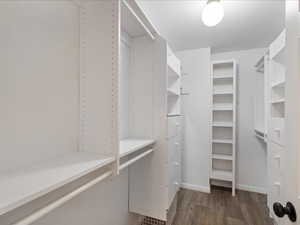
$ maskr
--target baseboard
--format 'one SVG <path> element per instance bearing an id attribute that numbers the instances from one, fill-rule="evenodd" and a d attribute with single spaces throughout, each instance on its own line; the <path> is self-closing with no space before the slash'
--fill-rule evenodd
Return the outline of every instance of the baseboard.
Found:
<path id="1" fill-rule="evenodd" d="M 237 189 L 246 191 L 259 193 L 263 194 L 267 194 L 267 192 L 266 188 L 254 186 L 239 184 L 237 184 L 236 187 Z"/>
<path id="2" fill-rule="evenodd" d="M 183 188 L 196 191 L 207 193 L 210 193 L 210 189 L 209 185 L 208 187 L 205 186 L 195 185 L 187 183 L 182 183 L 181 186 Z"/>

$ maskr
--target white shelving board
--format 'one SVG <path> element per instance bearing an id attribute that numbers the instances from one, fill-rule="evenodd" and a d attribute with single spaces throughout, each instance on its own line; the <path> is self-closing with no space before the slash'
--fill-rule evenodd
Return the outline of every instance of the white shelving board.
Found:
<path id="1" fill-rule="evenodd" d="M 213 139 L 212 141 L 213 143 L 226 144 L 232 144 L 233 143 L 232 139 Z"/>
<path id="2" fill-rule="evenodd" d="M 222 154 L 212 154 L 213 159 L 226 160 L 231 160 L 234 158 L 230 155 Z"/>
<path id="3" fill-rule="evenodd" d="M 233 109 L 233 104 L 214 104 L 213 107 L 213 111 L 232 111 Z"/>
<path id="4" fill-rule="evenodd" d="M 78 152 L 73 152 L 75 153 L 68 154 L 25 168 L 19 170 L 6 173 L 0 175 L 0 184 L 1 188 L 0 197 L 0 215 L 1 215 L 27 203 L 63 186 L 85 175 L 114 162 L 115 158 L 111 157 L 103 158 L 98 153 Z"/>
<path id="5" fill-rule="evenodd" d="M 212 63 L 212 82 L 212 94 L 213 98 L 211 130 L 212 132 L 211 155 L 211 170 L 210 179 L 215 180 L 231 182 L 232 186 L 232 195 L 235 195 L 235 154 L 236 110 L 236 62 L 233 60 L 216 61 Z"/>
<path id="6" fill-rule="evenodd" d="M 140 139 L 125 139 L 120 141 L 120 156 L 121 158 L 136 152 L 150 146 L 154 144 L 155 142 L 154 140 Z"/>
<path id="7" fill-rule="evenodd" d="M 227 181 L 233 182 L 234 178 L 232 171 L 228 171 L 222 170 L 213 169 L 211 174 L 211 178 L 216 180 Z"/>

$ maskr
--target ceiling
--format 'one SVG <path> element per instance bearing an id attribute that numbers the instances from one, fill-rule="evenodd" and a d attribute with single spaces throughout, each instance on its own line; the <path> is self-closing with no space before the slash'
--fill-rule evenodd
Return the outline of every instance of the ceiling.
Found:
<path id="1" fill-rule="evenodd" d="M 221 23 L 214 27 L 207 27 L 202 23 L 201 16 L 201 12 L 206 1 L 202 0 L 137 0 L 140 6 L 152 22 L 162 36 L 166 38 L 174 50 L 179 50 L 192 49 L 206 47 L 211 47 L 213 52 L 234 51 L 255 48 L 266 47 L 280 32 L 284 27 L 284 1 L 280 0 L 221 0 L 224 6 L 225 16 Z"/>

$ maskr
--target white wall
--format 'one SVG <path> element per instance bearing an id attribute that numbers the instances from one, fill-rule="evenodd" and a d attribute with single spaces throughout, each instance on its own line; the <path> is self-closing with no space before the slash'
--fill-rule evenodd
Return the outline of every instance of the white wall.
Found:
<path id="1" fill-rule="evenodd" d="M 252 49 L 243 51 L 219 53 L 211 56 L 213 60 L 229 59 L 233 58 L 236 59 L 238 66 L 238 91 L 237 95 L 238 99 L 237 110 L 237 121 L 238 119 L 237 129 L 237 186 L 242 189 L 248 189 L 254 191 L 265 192 L 267 183 L 266 155 L 266 151 L 261 140 L 256 138 L 254 135 L 254 100 L 256 88 L 255 81 L 257 74 L 254 67 L 259 58 L 263 55 L 266 50 L 264 49 Z"/>
<path id="2" fill-rule="evenodd" d="M 128 210 L 128 178 L 129 180 L 128 170 L 124 170 L 118 176 L 99 184 L 88 190 L 59 208 L 50 213 L 31 225 L 83 225 L 135 225 L 139 217 L 129 213 Z M 121 49 L 122 58 L 121 67 L 122 73 L 120 79 L 120 91 L 121 95 L 120 99 L 121 109 L 120 113 L 121 127 L 120 135 L 122 139 L 128 136 L 128 83 L 130 50 L 128 46 L 130 39 L 126 36 L 122 42 Z M 40 204 L 42 206 L 53 197 L 48 197 L 40 201 L 34 202 L 12 212 L 0 217 L 0 225 L 9 225 L 17 219 L 29 214 L 34 208 L 38 208 Z"/>
<path id="3" fill-rule="evenodd" d="M 202 49 L 190 50 L 177 52 L 176 54 L 181 61 L 183 70 L 187 75 L 182 78 L 183 87 L 185 92 L 189 92 L 189 95 L 182 97 L 182 108 L 184 116 L 184 125 L 185 129 L 184 144 L 182 159 L 183 166 L 182 169 L 182 177 L 183 187 L 190 188 L 202 191 L 209 191 L 209 172 L 210 164 L 208 159 L 210 150 L 210 127 L 209 123 L 211 115 L 210 107 L 211 103 L 211 97 L 210 88 L 211 84 L 210 75 L 210 48 L 204 48 Z"/>

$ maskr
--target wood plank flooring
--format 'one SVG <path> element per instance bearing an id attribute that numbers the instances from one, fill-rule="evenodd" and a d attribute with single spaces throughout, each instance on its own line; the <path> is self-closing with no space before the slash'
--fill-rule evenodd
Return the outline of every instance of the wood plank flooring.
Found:
<path id="1" fill-rule="evenodd" d="M 209 194 L 183 189 L 178 193 L 178 207 L 176 216 L 172 225 L 273 225 L 272 220 L 268 217 L 267 200 L 266 195 L 243 191 L 238 191 L 236 196 L 232 198 L 231 189 L 228 189 L 220 187 L 212 187 L 212 194 Z"/>

